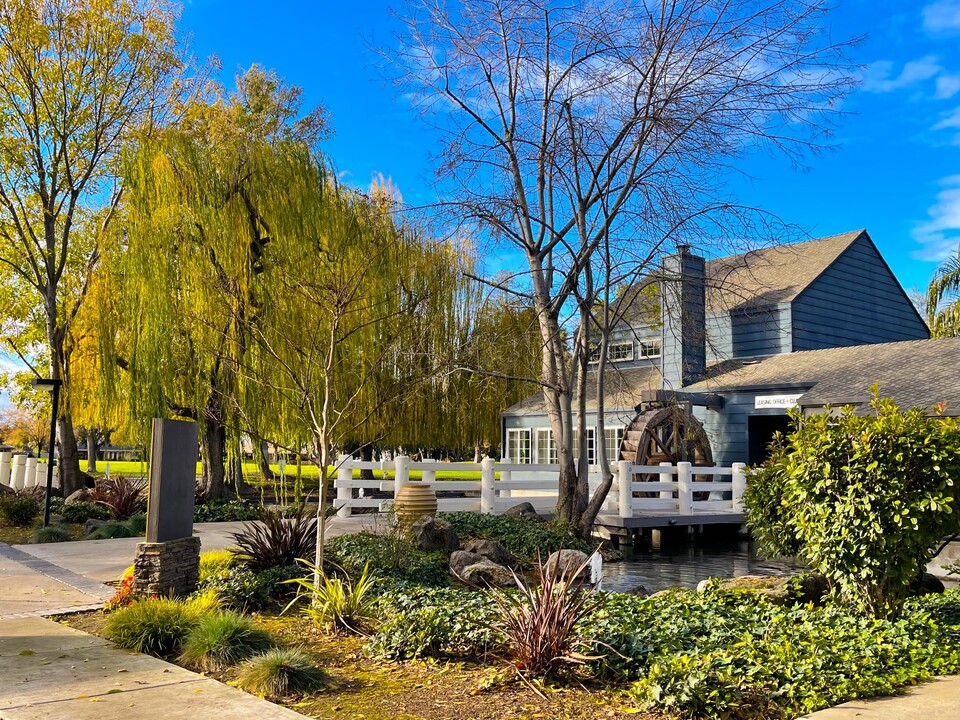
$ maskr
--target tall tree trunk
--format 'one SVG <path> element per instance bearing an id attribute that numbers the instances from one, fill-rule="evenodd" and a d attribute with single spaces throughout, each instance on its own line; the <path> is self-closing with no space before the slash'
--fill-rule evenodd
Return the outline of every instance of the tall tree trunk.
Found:
<path id="1" fill-rule="evenodd" d="M 361 445 L 360 450 L 360 454 L 362 462 L 372 462 L 374 458 L 374 450 L 372 444 L 366 443 Z M 374 480 L 374 473 L 372 469 L 361 469 L 361 479 L 368 480 Z"/>
<path id="2" fill-rule="evenodd" d="M 87 444 L 87 473 L 92 474 L 96 473 L 97 469 L 96 465 L 99 458 L 99 432 L 94 429 L 88 429 L 86 434 Z"/>
<path id="3" fill-rule="evenodd" d="M 270 466 L 269 459 L 269 443 L 264 439 L 260 439 L 258 453 L 258 462 L 261 474 L 264 481 L 274 481 L 275 475 Z"/>
<path id="4" fill-rule="evenodd" d="M 80 464 L 77 443 L 72 421 L 68 415 L 61 414 L 58 420 L 57 438 L 58 470 L 64 498 L 84 487 L 84 480 L 80 470 Z"/>
<path id="5" fill-rule="evenodd" d="M 203 464 L 202 477 L 203 494 L 209 499 L 217 499 L 225 496 L 226 484 L 225 457 L 226 447 L 226 430 L 222 423 L 215 418 L 206 417 L 204 421 L 201 443 L 201 451 Z"/>

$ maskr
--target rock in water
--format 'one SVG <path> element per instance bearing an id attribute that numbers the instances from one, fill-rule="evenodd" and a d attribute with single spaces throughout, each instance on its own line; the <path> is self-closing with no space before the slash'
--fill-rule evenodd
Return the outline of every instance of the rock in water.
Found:
<path id="1" fill-rule="evenodd" d="M 440 552 L 451 553 L 459 548 L 460 544 L 459 536 L 451 524 L 447 521 L 430 516 L 419 518 L 410 528 L 410 536 L 422 551 L 429 552 Z"/>
<path id="2" fill-rule="evenodd" d="M 457 577 L 462 577 L 465 569 L 470 566 L 483 561 L 484 557 L 475 553 L 462 550 L 457 550 L 452 553 L 450 557 L 449 566 L 450 572 Z"/>
<path id="3" fill-rule="evenodd" d="M 517 563 L 512 554 L 496 541 L 487 539 L 471 539 L 465 544 L 464 548 L 467 552 L 474 553 L 487 559 L 499 565 L 510 567 L 515 567 Z"/>
<path id="4" fill-rule="evenodd" d="M 516 582 L 512 573 L 509 569 L 482 558 L 480 562 L 467 566 L 460 577 L 467 583 L 479 586 L 508 587 L 515 586 Z"/>
<path id="5" fill-rule="evenodd" d="M 551 554 L 548 559 L 544 567 L 545 574 L 549 576 L 554 576 L 558 575 L 562 572 L 566 572 L 570 576 L 579 566 L 585 566 L 580 575 L 584 580 L 589 580 L 590 574 L 590 567 L 587 563 L 589 556 L 585 553 L 581 551 L 573 549 L 562 549 Z"/>
<path id="6" fill-rule="evenodd" d="M 522 502 L 508 509 L 504 512 L 504 516 L 514 518 L 526 519 L 543 522 L 544 518 L 538 514 L 533 505 L 529 502 Z"/>

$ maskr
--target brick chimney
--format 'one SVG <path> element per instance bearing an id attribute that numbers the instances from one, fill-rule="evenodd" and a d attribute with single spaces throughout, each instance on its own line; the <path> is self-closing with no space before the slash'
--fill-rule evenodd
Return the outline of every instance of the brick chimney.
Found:
<path id="1" fill-rule="evenodd" d="M 706 371 L 705 278 L 706 263 L 704 258 L 691 254 L 689 245 L 678 245 L 676 254 L 668 256 L 663 261 L 661 284 L 662 354 L 661 362 L 664 389 L 677 390 L 700 379 Z"/>

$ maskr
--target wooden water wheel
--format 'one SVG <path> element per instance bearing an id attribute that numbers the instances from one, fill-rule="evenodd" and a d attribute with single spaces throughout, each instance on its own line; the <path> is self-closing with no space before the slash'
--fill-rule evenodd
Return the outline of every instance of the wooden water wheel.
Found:
<path id="1" fill-rule="evenodd" d="M 709 440 L 701 424 L 689 411 L 678 405 L 664 405 L 643 410 L 632 421 L 625 431 L 620 447 L 620 459 L 647 466 L 668 462 L 674 465 L 679 462 L 690 462 L 698 466 L 713 466 L 713 458 Z"/>

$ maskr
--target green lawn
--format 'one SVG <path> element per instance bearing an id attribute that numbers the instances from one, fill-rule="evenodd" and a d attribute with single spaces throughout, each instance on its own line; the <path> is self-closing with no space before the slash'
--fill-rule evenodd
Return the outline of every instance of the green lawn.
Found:
<path id="1" fill-rule="evenodd" d="M 132 461 L 97 461 L 97 474 L 103 476 L 106 472 L 106 467 L 109 463 L 111 475 L 136 476 L 146 476 L 148 472 L 147 463 Z M 436 474 L 436 480 L 480 480 L 480 472 L 457 470 L 448 471 L 438 470 Z M 318 466 L 305 464 L 301 468 L 302 479 L 316 481 L 319 476 Z M 259 477 L 259 466 L 255 463 L 244 463 L 243 467 L 245 475 L 249 477 Z M 285 473 L 288 478 L 296 478 L 296 466 L 288 464 L 285 469 Z M 386 473 L 387 479 L 392 479 L 394 473 L 375 470 L 373 475 L 380 480 Z M 410 471 L 411 479 L 418 480 L 422 479 L 422 471 Z M 198 477 L 202 471 L 202 464 L 198 461 L 196 470 Z M 275 464 L 270 466 L 275 473 L 279 473 L 279 467 Z M 360 470 L 354 470 L 354 477 L 359 478 Z M 83 461 L 80 466 L 85 470 L 87 465 Z M 333 468 L 329 470 L 334 473 Z M 437 465 L 442 466 L 442 462 Z"/>

